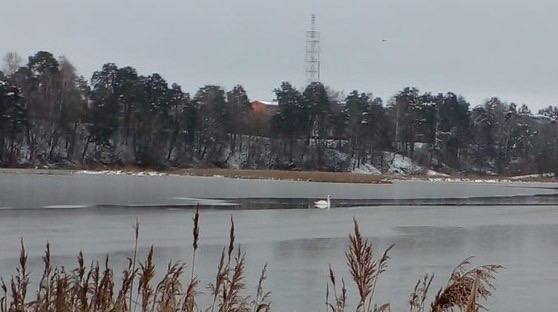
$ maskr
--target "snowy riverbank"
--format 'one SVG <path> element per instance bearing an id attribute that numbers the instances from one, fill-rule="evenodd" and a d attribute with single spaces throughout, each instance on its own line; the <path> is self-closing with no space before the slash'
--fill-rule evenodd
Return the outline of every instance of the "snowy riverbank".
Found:
<path id="1" fill-rule="evenodd" d="M 51 175 L 95 175 L 118 176 L 157 177 L 172 176 L 176 177 L 185 176 L 198 176 L 220 178 L 254 179 L 297 181 L 343 183 L 356 183 L 379 184 L 391 183 L 395 181 L 406 181 L 411 180 L 444 183 L 501 183 L 524 182 L 558 182 L 556 175 L 549 173 L 505 177 L 489 176 L 478 177 L 474 176 L 452 176 L 430 170 L 423 174 L 380 174 L 368 166 L 362 166 L 352 172 L 330 172 L 308 171 L 264 170 L 236 169 L 172 169 L 164 171 L 129 169 L 114 169 L 84 170 L 13 168 L 0 168 L 0 174 L 28 174 Z"/>

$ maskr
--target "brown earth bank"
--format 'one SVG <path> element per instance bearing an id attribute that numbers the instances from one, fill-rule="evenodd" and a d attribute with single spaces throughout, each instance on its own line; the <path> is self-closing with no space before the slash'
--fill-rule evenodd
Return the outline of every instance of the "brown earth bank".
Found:
<path id="1" fill-rule="evenodd" d="M 538 182 L 558 183 L 558 177 L 551 175 L 498 176 L 487 175 L 483 176 L 473 175 L 384 175 L 362 174 L 346 172 L 307 171 L 250 169 L 197 168 L 170 168 L 159 170 L 128 166 L 98 166 L 80 169 L 46 168 L 0 168 L 0 174 L 33 174 L 62 175 L 86 173 L 91 174 L 122 175 L 157 176 L 190 176 L 221 177 L 245 179 L 263 179 L 295 181 L 342 183 L 388 184 L 395 180 L 412 180 L 442 182 Z"/>
<path id="2" fill-rule="evenodd" d="M 302 171 L 272 170 L 227 169 L 180 169 L 172 172 L 185 175 L 200 176 L 220 176 L 233 178 L 252 179 L 265 179 L 284 180 L 301 181 L 320 182 L 343 183 L 365 183 L 370 184 L 391 183 L 386 175 L 372 175 L 343 172 Z"/>
<path id="3" fill-rule="evenodd" d="M 94 173 L 112 175 L 119 175 L 166 176 L 164 175 L 191 176 L 220 177 L 247 179 L 266 179 L 296 181 L 321 182 L 340 183 L 355 183 L 380 184 L 391 183 L 387 176 L 377 175 L 358 174 L 345 172 L 296 171 L 278 170 L 225 169 L 213 168 L 205 169 L 193 168 L 185 169 L 174 168 L 158 171 L 132 167 L 121 167 L 115 168 L 111 167 L 109 168 L 90 168 L 86 171 L 82 170 L 68 169 L 42 169 L 20 168 L 0 168 L 0 173 L 33 174 L 61 175 L 83 173 Z"/>

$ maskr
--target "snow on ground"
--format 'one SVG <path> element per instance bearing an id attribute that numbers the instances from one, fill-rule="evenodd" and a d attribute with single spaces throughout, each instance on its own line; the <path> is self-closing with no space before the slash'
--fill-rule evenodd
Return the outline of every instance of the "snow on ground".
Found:
<path id="1" fill-rule="evenodd" d="M 78 174 L 99 175 L 120 175 L 141 176 L 164 176 L 169 175 L 166 173 L 159 172 L 153 171 L 143 171 L 137 172 L 118 170 L 104 170 L 100 171 L 80 170 L 82 171 L 77 171 L 74 173 Z"/>
<path id="2" fill-rule="evenodd" d="M 382 174 L 380 170 L 377 169 L 377 168 L 370 164 L 366 163 L 367 164 L 362 164 L 351 171 L 353 172 L 351 173 L 362 174 L 376 175 L 380 175 Z"/>
<path id="3" fill-rule="evenodd" d="M 427 170 L 425 168 L 419 165 L 414 162 L 408 157 L 402 156 L 404 155 L 389 152 L 385 152 L 385 157 L 388 168 L 387 172 L 392 174 L 401 175 L 412 174 L 423 173 Z"/>
<path id="4" fill-rule="evenodd" d="M 441 177 L 439 176 L 435 176 L 428 178 L 428 181 L 435 182 L 457 182 L 480 183 L 508 183 L 515 182 L 530 183 L 529 179 L 544 178 L 550 178 L 555 177 L 555 173 L 545 173 L 541 174 L 537 174 L 523 175 L 506 178 L 479 179 L 469 178 L 453 178 L 446 175 Z"/>
<path id="5" fill-rule="evenodd" d="M 449 177 L 449 175 L 447 174 L 442 173 L 432 170 L 427 170 L 426 175 L 430 177 Z"/>
<path id="6" fill-rule="evenodd" d="M 229 157 L 227 161 L 228 166 L 233 169 L 241 169 L 243 165 L 246 161 L 248 157 L 247 153 L 248 152 L 244 149 L 240 152 L 230 153 L 232 152 L 228 151 L 225 153 L 230 156 Z"/>
<path id="7" fill-rule="evenodd" d="M 511 180 L 507 179 L 478 179 L 462 178 L 440 177 L 432 177 L 427 179 L 427 181 L 432 182 L 455 182 L 462 183 L 460 182 L 475 183 L 507 183 L 512 182 Z"/>
<path id="8" fill-rule="evenodd" d="M 555 174 L 553 173 L 544 173 L 542 174 L 538 174 L 522 175 L 510 177 L 509 180 L 519 180 L 537 178 L 550 178 L 555 177 Z"/>
<path id="9" fill-rule="evenodd" d="M 464 183 L 462 182 L 471 183 L 527 183 L 525 184 L 533 183 L 537 183 L 539 182 L 526 180 L 509 178 L 500 178 L 484 179 L 466 178 L 444 177 L 432 177 L 427 179 L 427 181 L 432 182 L 445 182 L 443 183 L 451 182 Z M 540 176 L 539 174 L 534 176 Z"/>

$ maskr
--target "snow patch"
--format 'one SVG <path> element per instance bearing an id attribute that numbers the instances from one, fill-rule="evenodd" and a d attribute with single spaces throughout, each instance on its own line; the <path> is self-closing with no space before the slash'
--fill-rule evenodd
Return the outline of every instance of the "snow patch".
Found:
<path id="1" fill-rule="evenodd" d="M 366 163 L 367 164 L 362 164 L 354 169 L 353 168 L 352 173 L 360 174 L 377 175 L 381 175 L 381 172 L 377 168 L 370 164 Z"/>
<path id="2" fill-rule="evenodd" d="M 225 200 L 215 199 L 198 198 L 188 197 L 174 197 L 173 199 L 181 200 L 190 202 L 190 204 L 196 204 L 212 206 L 236 206 L 240 205 L 238 203 L 230 202 Z"/>
<path id="3" fill-rule="evenodd" d="M 86 208 L 91 207 L 88 205 L 46 205 L 48 206 L 43 206 L 43 208 L 48 209 L 75 209 Z"/>
<path id="4" fill-rule="evenodd" d="M 152 171 L 145 171 L 135 172 L 119 170 L 104 170 L 98 171 L 84 170 L 80 170 L 82 171 L 77 171 L 76 174 L 98 175 L 117 175 L 138 176 L 166 176 L 169 174 L 160 172 Z"/>
<path id="5" fill-rule="evenodd" d="M 403 155 L 389 152 L 385 152 L 385 157 L 388 167 L 387 172 L 393 174 L 401 175 L 412 174 L 425 173 L 426 169 L 412 161 L 412 159 Z"/>
<path id="6" fill-rule="evenodd" d="M 278 106 L 278 102 L 272 101 L 256 100 L 253 102 L 259 102 L 265 105 L 274 106 Z"/>
<path id="7" fill-rule="evenodd" d="M 522 175 L 510 177 L 509 180 L 521 180 L 525 179 L 544 178 L 551 178 L 555 177 L 555 174 L 553 173 L 545 173 L 541 174 L 538 174 Z"/>
<path id="8" fill-rule="evenodd" d="M 432 177 L 449 177 L 449 175 L 447 174 L 442 173 L 432 170 L 427 170 L 426 175 Z"/>
<path id="9" fill-rule="evenodd" d="M 513 181 L 509 179 L 478 179 L 462 178 L 440 177 L 435 177 L 431 178 L 428 178 L 427 181 L 432 182 L 438 182 L 449 183 L 447 182 L 456 183 L 465 183 L 463 182 L 470 183 L 493 184 L 498 183 L 510 183 L 515 182 L 517 183 L 519 181 Z"/>

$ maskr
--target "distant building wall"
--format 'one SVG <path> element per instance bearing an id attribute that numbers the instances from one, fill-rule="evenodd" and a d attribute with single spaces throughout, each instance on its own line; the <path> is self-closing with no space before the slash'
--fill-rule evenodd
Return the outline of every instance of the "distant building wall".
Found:
<path id="1" fill-rule="evenodd" d="M 268 102 L 260 100 L 255 100 L 250 103 L 250 107 L 251 109 L 253 114 L 260 115 L 266 115 L 271 116 L 278 112 L 278 107 L 277 103 L 273 102 Z"/>

